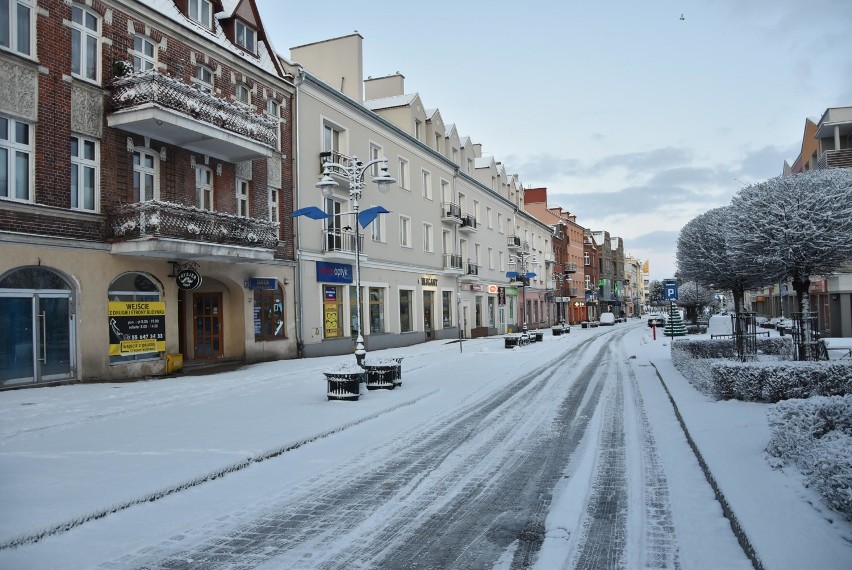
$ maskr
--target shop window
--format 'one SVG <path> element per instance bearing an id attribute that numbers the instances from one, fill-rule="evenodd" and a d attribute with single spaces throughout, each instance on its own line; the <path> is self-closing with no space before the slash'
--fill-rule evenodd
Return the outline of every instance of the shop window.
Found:
<path id="1" fill-rule="evenodd" d="M 409 332 L 413 331 L 413 291 L 409 290 L 399 290 L 400 332 Z"/>
<path id="2" fill-rule="evenodd" d="M 443 328 L 448 328 L 452 326 L 452 295 L 453 295 L 451 291 L 442 291 L 442 312 Z"/>
<path id="3" fill-rule="evenodd" d="M 343 313 L 343 286 L 323 285 L 323 322 L 324 338 L 339 338 L 343 336 L 343 324 L 345 321 Z"/>
<path id="4" fill-rule="evenodd" d="M 372 334 L 385 332 L 385 292 L 383 288 L 370 288 L 369 289 L 369 332 Z"/>
<path id="5" fill-rule="evenodd" d="M 106 324 L 109 328 L 109 363 L 113 364 L 158 358 L 165 349 L 165 305 L 162 301 L 161 287 L 151 276 L 140 272 L 129 272 L 121 275 L 111 282 L 108 293 L 109 317 Z M 127 303 L 138 304 L 128 308 Z"/>
<path id="6" fill-rule="evenodd" d="M 278 286 L 273 290 L 254 290 L 254 315 L 255 341 L 261 341 L 286 339 L 284 304 L 284 293 L 282 287 Z"/>

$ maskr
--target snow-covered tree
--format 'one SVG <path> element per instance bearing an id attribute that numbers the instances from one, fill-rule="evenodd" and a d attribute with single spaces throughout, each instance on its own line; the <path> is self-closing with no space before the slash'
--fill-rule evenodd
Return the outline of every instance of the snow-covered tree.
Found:
<path id="1" fill-rule="evenodd" d="M 709 306 L 715 299 L 715 293 L 699 284 L 694 281 L 689 281 L 679 286 L 678 293 L 678 305 L 686 309 L 687 317 L 691 319 L 693 325 L 696 325 L 698 317 L 705 307 Z"/>
<path id="2" fill-rule="evenodd" d="M 735 313 L 740 313 L 745 291 L 772 282 L 763 280 L 752 271 L 747 262 L 749 258 L 738 256 L 731 251 L 728 241 L 730 233 L 728 228 L 732 215 L 731 205 L 710 210 L 693 219 L 684 226 L 679 235 L 677 246 L 677 260 L 679 270 L 683 277 L 711 289 L 726 291 L 732 291 Z"/>
<path id="3" fill-rule="evenodd" d="M 742 189 L 732 200 L 729 248 L 733 258 L 749 260 L 752 270 L 765 283 L 773 283 L 790 278 L 803 313 L 809 313 L 808 292 L 812 276 L 825 275 L 835 271 L 852 257 L 852 169 L 827 169 L 771 179 Z"/>

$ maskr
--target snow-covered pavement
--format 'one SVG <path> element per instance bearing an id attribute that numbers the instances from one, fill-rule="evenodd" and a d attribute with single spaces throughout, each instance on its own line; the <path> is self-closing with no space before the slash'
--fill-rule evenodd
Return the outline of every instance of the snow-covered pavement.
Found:
<path id="1" fill-rule="evenodd" d="M 349 356 L 260 364 L 225 373 L 120 384 L 95 384 L 2 392 L 0 400 L 0 568 L 257 568 L 529 567 L 632 567 L 743 568 L 751 566 L 684 436 L 657 371 L 674 398 L 692 437 L 765 568 L 852 568 L 852 525 L 822 507 L 816 495 L 801 485 L 796 474 L 772 470 L 762 455 L 768 436 L 764 404 L 710 401 L 693 389 L 671 365 L 666 338 L 651 339 L 649 330 L 636 321 L 609 328 L 583 329 L 507 351 L 501 338 L 475 339 L 460 344 L 435 342 L 374 354 L 404 357 L 402 387 L 368 392 L 357 402 L 327 402 L 322 371 L 353 358 Z"/>

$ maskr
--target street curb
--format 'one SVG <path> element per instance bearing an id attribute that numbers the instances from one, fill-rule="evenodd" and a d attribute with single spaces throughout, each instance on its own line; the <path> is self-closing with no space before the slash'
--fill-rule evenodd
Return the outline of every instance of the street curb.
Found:
<path id="1" fill-rule="evenodd" d="M 739 544 L 755 570 L 766 570 L 763 565 L 746 533 L 711 472 L 707 464 L 690 434 L 684 420 L 674 399 L 658 369 L 654 363 L 650 362 L 653 367 L 658 378 L 672 405 L 674 412 L 689 445 L 695 455 L 708 483 L 712 488 L 716 498 L 722 508 L 723 514 L 729 521 L 732 530 Z"/>

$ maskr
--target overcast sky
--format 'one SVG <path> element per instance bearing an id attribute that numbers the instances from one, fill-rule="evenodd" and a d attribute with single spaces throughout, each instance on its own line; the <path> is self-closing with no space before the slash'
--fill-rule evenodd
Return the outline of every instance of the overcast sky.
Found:
<path id="1" fill-rule="evenodd" d="M 400 71 L 405 77 L 406 93 L 418 92 L 426 108 L 438 108 L 443 118 L 504 164 L 508 173 L 517 173 L 525 187 L 547 187 L 549 204 L 574 212 L 580 225 L 623 237 L 627 252 L 649 262 L 652 280 L 674 275 L 676 242 L 681 227 L 696 215 L 727 203 L 740 186 L 780 175 L 785 160 L 792 163 L 799 153 L 806 117 L 818 118 L 829 107 L 852 106 L 852 2 L 848 0 L 714 0 L 710 1 L 618 0 L 599 2 L 568 0 L 513 2 L 498 0 L 487 3 L 439 0 L 426 3 L 379 0 L 357 3 L 329 0 L 294 3 L 277 0 L 256 1 L 275 49 L 289 57 L 289 48 L 358 31 L 364 38 L 364 74 L 376 77 Z"/>

